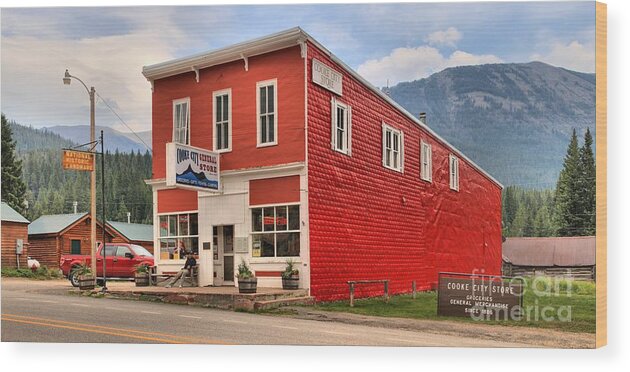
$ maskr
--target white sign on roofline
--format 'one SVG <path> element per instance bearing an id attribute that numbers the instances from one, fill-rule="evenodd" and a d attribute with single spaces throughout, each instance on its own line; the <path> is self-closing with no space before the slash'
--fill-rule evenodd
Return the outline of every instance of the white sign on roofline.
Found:
<path id="1" fill-rule="evenodd" d="M 220 158 L 218 153 L 174 142 L 166 144 L 166 155 L 167 159 L 166 170 L 166 182 L 167 186 L 173 186 L 201 191 L 211 192 L 220 190 L 219 177 L 220 168 L 219 163 Z"/>
<path id="2" fill-rule="evenodd" d="M 312 81 L 317 84 L 341 96 L 342 94 L 342 74 L 334 70 L 317 59 L 313 58 L 312 63 Z"/>

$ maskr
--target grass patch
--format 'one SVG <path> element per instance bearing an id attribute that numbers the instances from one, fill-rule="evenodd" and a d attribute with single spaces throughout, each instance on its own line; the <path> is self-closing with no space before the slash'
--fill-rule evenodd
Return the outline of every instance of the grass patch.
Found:
<path id="1" fill-rule="evenodd" d="M 355 300 L 355 306 L 350 308 L 348 300 L 325 303 L 320 303 L 316 306 L 318 310 L 336 311 L 375 316 L 435 320 L 451 320 L 466 323 L 478 323 L 512 326 L 519 326 L 552 329 L 570 332 L 595 333 L 595 283 L 583 281 L 568 281 L 564 280 L 556 281 L 550 278 L 539 278 L 534 281 L 528 280 L 523 302 L 524 312 L 529 311 L 529 317 L 524 316 L 522 320 L 490 321 L 476 321 L 470 318 L 458 317 L 437 317 L 437 292 L 418 292 L 415 300 L 409 295 L 402 295 L 392 296 L 389 303 L 385 303 L 381 297 L 362 299 Z M 554 319 L 549 321 L 541 319 L 540 313 L 546 306 L 552 310 L 547 310 L 547 315 L 552 315 Z M 557 313 L 559 309 L 564 309 L 561 313 Z M 570 310 L 570 321 L 567 314 Z"/>
<path id="2" fill-rule="evenodd" d="M 30 269 L 26 269 L 4 268 L 1 269 L 1 277 L 11 277 L 26 278 L 40 280 L 61 279 L 63 277 L 60 271 L 56 269 L 50 269 L 46 266 L 42 266 L 34 271 Z"/>

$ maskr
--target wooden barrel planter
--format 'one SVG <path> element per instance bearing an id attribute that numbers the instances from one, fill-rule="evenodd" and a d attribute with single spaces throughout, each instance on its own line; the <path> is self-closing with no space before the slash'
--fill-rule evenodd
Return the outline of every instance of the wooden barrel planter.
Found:
<path id="1" fill-rule="evenodd" d="M 283 277 L 282 279 L 282 283 L 283 289 L 291 290 L 295 290 L 299 288 L 299 275 L 293 275 L 289 277 Z"/>
<path id="2" fill-rule="evenodd" d="M 134 279 L 135 281 L 135 285 L 138 287 L 146 287 L 150 285 L 149 279 L 149 275 L 147 274 L 136 274 Z"/>
<path id="3" fill-rule="evenodd" d="M 94 277 L 90 275 L 90 276 L 79 275 L 79 289 L 82 290 L 93 290 L 95 287 L 94 281 Z"/>
<path id="4" fill-rule="evenodd" d="M 244 279 L 238 279 L 239 291 L 239 293 L 256 293 L 257 287 L 257 278 L 253 277 L 254 278 Z"/>

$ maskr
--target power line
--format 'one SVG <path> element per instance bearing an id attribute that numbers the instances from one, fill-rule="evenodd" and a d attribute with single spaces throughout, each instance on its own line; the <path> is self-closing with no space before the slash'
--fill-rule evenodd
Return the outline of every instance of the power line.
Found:
<path id="1" fill-rule="evenodd" d="M 96 94 L 101 100 L 124 125 L 133 133 L 152 154 L 152 150 L 142 139 L 119 115 L 107 102 L 97 91 Z"/>

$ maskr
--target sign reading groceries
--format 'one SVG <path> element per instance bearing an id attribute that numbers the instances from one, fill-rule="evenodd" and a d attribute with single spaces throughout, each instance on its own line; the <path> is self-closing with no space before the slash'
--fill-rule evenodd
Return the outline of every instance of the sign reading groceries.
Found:
<path id="1" fill-rule="evenodd" d="M 178 143 L 166 143 L 166 150 L 167 158 L 166 181 L 167 186 L 174 186 L 195 189 L 199 191 L 219 191 L 219 154 L 214 152 Z"/>
<path id="2" fill-rule="evenodd" d="M 342 94 L 342 74 L 334 70 L 328 66 L 321 62 L 316 59 L 312 59 L 312 81 L 317 84 L 341 96 Z"/>

